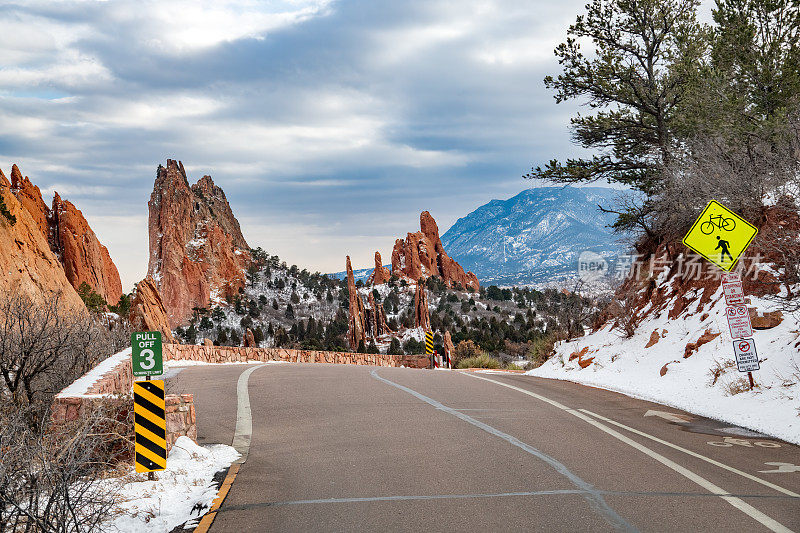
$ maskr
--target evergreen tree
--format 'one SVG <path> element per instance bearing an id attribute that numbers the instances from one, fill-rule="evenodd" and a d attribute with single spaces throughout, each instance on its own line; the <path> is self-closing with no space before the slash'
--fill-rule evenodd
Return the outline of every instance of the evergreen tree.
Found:
<path id="1" fill-rule="evenodd" d="M 9 211 L 2 194 L 0 194 L 0 215 L 8 221 L 11 226 L 16 225 L 16 216 Z"/>
<path id="2" fill-rule="evenodd" d="M 392 355 L 403 355 L 403 350 L 399 340 L 397 338 L 393 337 L 387 350 L 387 354 Z"/>
<path id="3" fill-rule="evenodd" d="M 77 291 L 78 294 L 81 298 L 89 311 L 97 313 L 105 311 L 107 304 L 101 295 L 95 292 L 89 284 L 85 282 L 82 282 Z"/>
<path id="4" fill-rule="evenodd" d="M 644 193 L 645 202 L 618 210 L 617 229 L 639 229 L 652 236 L 652 197 L 662 189 L 665 168 L 670 167 L 676 147 L 676 134 L 685 111 L 682 106 L 694 87 L 707 46 L 704 33 L 696 20 L 697 0 L 591 0 L 586 6 L 587 11 L 569 27 L 567 40 L 554 50 L 564 71 L 555 78 L 548 76 L 544 80 L 547 87 L 555 90 L 557 103 L 581 98 L 595 113 L 584 115 L 578 114 L 571 120 L 574 140 L 583 147 L 601 152 L 590 159 L 569 159 L 565 162 L 552 161 L 544 167 L 536 167 L 527 176 L 566 184 L 600 180 L 627 185 Z M 594 49 L 587 55 L 581 50 L 580 41 L 591 41 Z"/>
<path id="5" fill-rule="evenodd" d="M 289 305 L 288 303 L 285 313 L 285 317 L 288 319 L 292 319 L 292 321 L 295 317 L 294 311 L 291 303 Z"/>

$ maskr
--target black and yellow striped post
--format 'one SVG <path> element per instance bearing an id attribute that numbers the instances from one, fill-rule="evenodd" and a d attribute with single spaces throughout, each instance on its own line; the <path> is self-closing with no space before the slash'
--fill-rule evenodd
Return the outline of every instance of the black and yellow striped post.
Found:
<path id="1" fill-rule="evenodd" d="M 431 368 L 436 368 L 437 367 L 434 348 L 433 333 L 432 331 L 426 331 L 425 336 L 426 339 L 425 344 L 426 348 L 426 352 L 431 358 Z"/>
<path id="2" fill-rule="evenodd" d="M 167 454 L 165 408 L 165 386 L 163 380 L 150 380 L 148 381 L 135 381 L 133 389 L 134 394 L 135 448 L 135 467 L 137 472 L 151 472 L 165 470 Z"/>

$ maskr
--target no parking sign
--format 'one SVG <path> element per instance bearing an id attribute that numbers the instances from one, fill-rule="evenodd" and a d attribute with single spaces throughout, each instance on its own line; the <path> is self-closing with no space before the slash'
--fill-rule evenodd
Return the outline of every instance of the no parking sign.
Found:
<path id="1" fill-rule="evenodd" d="M 749 312 L 746 306 L 730 306 L 726 308 L 726 314 L 732 339 L 738 339 L 750 337 L 754 334 L 753 333 Z"/>

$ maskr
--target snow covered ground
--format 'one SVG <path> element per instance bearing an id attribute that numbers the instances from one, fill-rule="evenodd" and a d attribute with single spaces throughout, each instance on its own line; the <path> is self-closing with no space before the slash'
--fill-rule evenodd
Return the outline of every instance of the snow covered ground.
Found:
<path id="1" fill-rule="evenodd" d="M 667 319 L 667 312 L 648 314 L 629 339 L 609 325 L 593 333 L 557 346 L 555 355 L 540 367 L 529 371 L 529 375 L 571 381 L 615 391 L 631 396 L 664 404 L 703 416 L 738 425 L 792 442 L 800 444 L 800 327 L 797 316 L 785 313 L 782 323 L 771 329 L 753 331 L 762 369 L 753 373 L 757 386 L 753 391 L 746 390 L 747 374 L 738 372 L 735 364 L 732 342 L 725 314 L 725 304 L 721 287 L 712 296 L 710 304 L 698 312 L 699 298 L 674 320 Z M 696 342 L 705 331 L 719 335 L 685 359 L 684 354 L 687 343 Z M 761 312 L 773 310 L 775 304 L 762 298 L 750 297 L 749 307 L 755 307 Z M 658 332 L 658 342 L 646 349 L 654 331 Z M 715 382 L 713 374 L 714 368 L 719 375 Z M 666 374 L 660 374 L 666 364 Z"/>
<path id="2" fill-rule="evenodd" d="M 168 532 L 180 525 L 194 526 L 199 521 L 198 517 L 207 512 L 217 494 L 217 486 L 212 481 L 216 473 L 230 466 L 240 456 L 232 447 L 222 444 L 200 447 L 187 437 L 180 437 L 174 445 L 168 458 L 166 471 L 156 473 L 156 481 L 147 481 L 147 474 L 134 473 L 133 468 L 123 477 L 101 481 L 117 494 L 116 514 L 105 526 L 108 531 L 124 533 L 159 533 Z"/>

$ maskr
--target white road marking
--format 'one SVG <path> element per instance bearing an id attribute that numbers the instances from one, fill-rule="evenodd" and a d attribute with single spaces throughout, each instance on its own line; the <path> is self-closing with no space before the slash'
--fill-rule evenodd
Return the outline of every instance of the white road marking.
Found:
<path id="1" fill-rule="evenodd" d="M 664 412 L 665 411 L 648 410 L 644 415 L 644 417 L 649 417 L 656 416 L 673 422 L 682 424 L 690 422 L 693 418 L 689 416 L 676 413 Z"/>
<path id="2" fill-rule="evenodd" d="M 609 419 L 585 410 L 576 410 L 543 396 L 515 386 L 491 379 L 464 373 L 470 377 L 487 381 L 512 389 L 538 399 L 565 411 L 579 418 L 628 445 L 647 455 L 716 495 L 774 532 L 790 532 L 791 530 L 744 501 L 737 497 L 733 496 L 727 491 L 680 465 L 590 417 L 590 415 L 622 427 L 622 424 L 615 423 Z M 664 441 L 625 426 L 626 430 L 630 428 L 633 432 L 665 444 L 670 445 Z M 732 470 L 749 477 L 749 475 L 728 467 L 726 469 Z M 761 480 L 763 485 L 769 483 Z M 781 490 L 777 486 L 773 486 L 777 490 Z M 781 492 L 788 492 L 783 488 Z M 719 462 L 717 466 L 723 466 Z M 674 449 L 678 447 L 671 445 Z M 791 495 L 798 496 L 792 492 Z"/>
<path id="3" fill-rule="evenodd" d="M 600 514 L 616 529 L 626 531 L 638 531 L 607 504 L 599 491 L 590 484 L 572 472 L 562 463 L 550 456 L 512 436 L 452 408 L 446 406 L 437 401 L 409 388 L 379 376 L 376 370 L 372 370 L 371 375 L 378 380 L 401 390 L 444 412 L 453 416 L 505 441 L 542 460 L 567 479 L 580 490 L 583 496 L 594 510 Z"/>
<path id="4" fill-rule="evenodd" d="M 776 462 L 767 462 L 764 464 L 772 466 L 776 466 L 779 468 L 772 470 L 764 470 L 758 472 L 765 473 L 787 473 L 800 472 L 800 466 L 795 465 L 790 463 Z"/>
<path id="5" fill-rule="evenodd" d="M 631 432 L 649 439 L 682 452 L 734 473 L 789 496 L 796 498 L 800 498 L 800 494 L 794 492 L 765 480 L 700 454 L 638 430 L 584 409 L 580 410 L 599 419 Z M 733 445 L 725 443 L 729 446 Z"/>
<path id="6" fill-rule="evenodd" d="M 256 370 L 266 365 L 259 365 L 246 369 L 240 376 L 237 383 L 237 393 L 238 399 L 236 427 L 232 443 L 232 447 L 242 455 L 233 464 L 243 464 L 246 460 L 248 456 L 251 441 L 252 429 L 252 419 L 250 405 L 248 385 L 250 375 Z"/>

